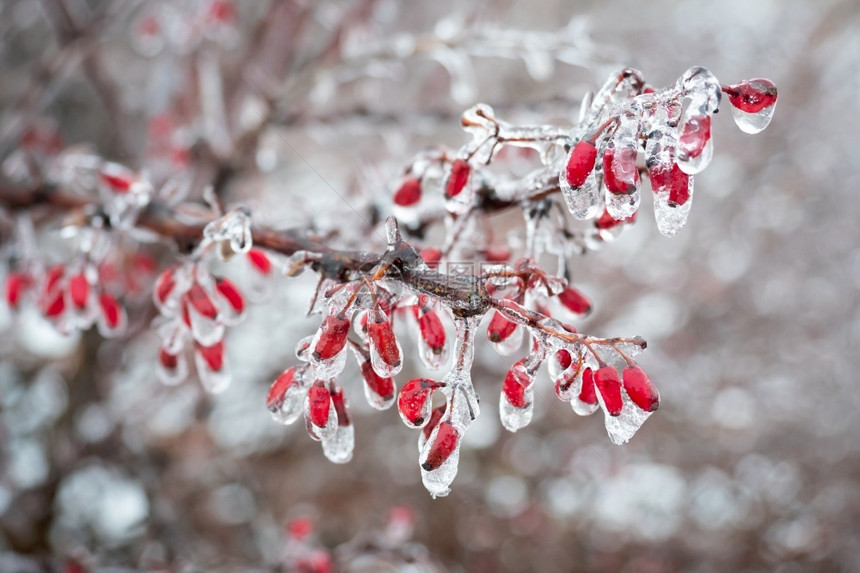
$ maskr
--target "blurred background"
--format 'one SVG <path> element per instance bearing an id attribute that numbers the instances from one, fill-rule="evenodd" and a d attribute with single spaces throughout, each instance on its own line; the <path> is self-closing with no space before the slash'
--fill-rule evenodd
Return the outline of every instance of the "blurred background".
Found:
<path id="1" fill-rule="evenodd" d="M 742 134 L 725 111 L 714 120 L 715 160 L 696 180 L 696 196 L 687 227 L 673 240 L 658 234 L 647 198 L 637 225 L 610 246 L 573 261 L 576 283 L 595 301 L 596 313 L 576 327 L 595 336 L 641 335 L 650 343 L 640 362 L 662 391 L 661 408 L 625 447 L 608 442 L 600 415 L 581 419 L 555 397 L 545 372 L 539 378 L 534 423 L 514 435 L 501 428 L 495 404 L 509 363 L 479 343 L 473 378 L 486 406 L 466 440 L 451 495 L 433 501 L 420 483 L 414 432 L 404 427 L 394 410 L 378 413 L 365 405 L 357 384 L 344 383 L 355 413 L 356 454 L 347 466 L 331 465 L 301 427 L 276 425 L 264 408 L 267 387 L 294 359 L 295 342 L 316 330 L 318 320 L 304 317 L 316 281 L 311 274 L 276 282 L 269 301 L 252 306 L 247 320 L 227 334 L 234 381 L 225 394 L 207 397 L 193 378 L 178 387 L 163 386 L 152 373 L 159 340 L 148 325 L 153 315 L 148 292 L 131 308 L 128 336 L 107 342 L 94 331 L 61 337 L 35 313 L 0 310 L 0 571 L 258 571 L 291 570 L 297 551 L 328 554 L 334 571 L 851 571 L 860 563 L 860 415 L 860 306 L 859 160 L 854 156 L 860 120 L 860 6 L 854 0 L 685 2 L 516 2 L 276 1 L 255 3 L 57 0 L 0 2 L 0 156 L 8 179 L 21 171 L 15 155 L 38 132 L 45 147 L 88 144 L 102 156 L 158 176 L 180 164 L 194 174 L 196 188 L 217 181 L 227 203 L 244 201 L 260 224 L 281 228 L 312 223 L 320 233 L 339 229 L 333 244 L 379 250 L 385 244 L 366 222 L 385 209 L 403 166 L 429 145 L 461 146 L 460 112 L 480 100 L 510 122 L 572 125 L 585 92 L 597 89 L 614 68 L 633 65 L 655 86 L 669 85 L 693 64 L 708 67 L 724 84 L 764 76 L 778 84 L 780 97 L 771 127 L 755 137 Z M 55 224 L 40 239 L 45 260 L 63 260 L 64 246 Z M 495 232 L 521 242 L 523 223 L 517 214 L 494 220 Z M 159 245 L 148 249 L 165 266 L 171 254 Z M 401 383 L 417 372 L 408 352 Z"/>

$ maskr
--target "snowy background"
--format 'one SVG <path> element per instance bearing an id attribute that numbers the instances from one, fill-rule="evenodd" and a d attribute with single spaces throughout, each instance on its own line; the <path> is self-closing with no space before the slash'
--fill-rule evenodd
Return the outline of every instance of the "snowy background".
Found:
<path id="1" fill-rule="evenodd" d="M 575 277 L 598 309 L 579 329 L 597 335 L 642 335 L 650 344 L 640 361 L 661 389 L 662 406 L 626 447 L 609 443 L 599 415 L 581 419 L 554 396 L 548 379 L 538 381 L 534 423 L 509 435 L 497 422 L 496 397 L 509 364 L 480 342 L 473 376 L 485 406 L 465 445 L 451 496 L 433 501 L 420 484 L 414 434 L 391 411 L 374 413 L 346 381 L 356 415 L 356 456 L 346 467 L 330 464 L 301 428 L 275 425 L 263 406 L 268 383 L 293 359 L 294 344 L 317 326 L 303 315 L 315 282 L 310 274 L 278 283 L 272 301 L 253 307 L 248 319 L 228 335 L 235 382 L 222 396 L 207 398 L 194 381 L 167 389 L 152 374 L 158 338 L 145 332 L 128 340 L 105 342 L 94 332 L 62 339 L 35 316 L 0 314 L 0 570 L 27 571 L 77 561 L 94 570 L 112 565 L 133 570 L 275 570 L 285 563 L 284 525 L 301 516 L 315 520 L 314 542 L 334 552 L 338 570 L 400 570 L 411 560 L 427 570 L 478 571 L 849 571 L 860 561 L 860 446 L 860 305 L 859 161 L 855 155 L 860 118 L 860 7 L 853 1 L 730 2 L 483 2 L 470 9 L 457 2 L 371 3 L 369 19 L 346 35 L 343 61 L 325 62 L 326 74 L 294 64 L 276 119 L 263 133 L 253 166 L 230 180 L 229 199 L 246 201 L 264 223 L 284 228 L 314 218 L 320 227 L 362 228 L 353 209 L 389 192 L 399 168 L 430 143 L 460 146 L 459 112 L 480 100 L 511 121 L 570 123 L 586 90 L 596 89 L 615 65 L 637 66 L 652 85 L 668 85 L 692 65 L 705 65 L 724 83 L 765 76 L 779 86 L 780 100 L 771 127 L 756 137 L 740 133 L 726 112 L 714 118 L 715 159 L 698 181 L 689 225 L 673 240 L 658 234 L 646 201 L 638 224 L 613 245 L 574 262 Z M 0 135 L 22 117 L 53 118 L 68 144 L 88 141 L 112 157 L 109 114 L 75 66 L 28 104 L 33 79 L 59 51 L 42 4 L 7 0 L 0 5 Z M 98 35 L 105 68 L 119 83 L 130 156 L 112 156 L 133 165 L 144 140 L 145 119 L 173 96 L 188 72 L 164 51 L 148 58 L 128 40 L 132 24 L 145 10 L 167 10 L 165 3 L 115 3 L 113 21 Z M 414 545 L 392 557 L 390 569 L 374 563 L 360 536 L 383 531 L 391 508 L 409 506 L 414 514 Z M 296 49 L 315 54 L 352 3 L 320 2 L 310 7 Z M 513 37 L 502 30 L 527 31 L 526 44 L 576 39 L 566 62 L 503 47 Z M 268 8 L 263 4 L 240 6 L 236 50 L 225 50 L 224 65 L 230 69 Z M 448 68 L 403 46 L 473 35 L 491 40 L 453 45 Z M 496 233 L 522 233 L 520 217 L 500 217 Z M 389 57 L 363 57 L 379 45 L 392 45 Z M 379 238 L 369 235 L 367 249 L 379 249 Z M 95 15 L 109 5 L 91 2 Z"/>

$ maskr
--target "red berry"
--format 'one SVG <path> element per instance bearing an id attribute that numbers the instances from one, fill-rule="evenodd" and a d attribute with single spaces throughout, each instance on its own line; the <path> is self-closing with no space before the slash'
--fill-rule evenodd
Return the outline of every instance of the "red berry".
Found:
<path id="1" fill-rule="evenodd" d="M 673 163 L 670 169 L 664 165 L 660 165 L 649 169 L 649 177 L 654 194 L 662 191 L 669 190 L 668 200 L 670 205 L 683 205 L 690 199 L 690 176 L 679 168 L 678 165 Z"/>
<path id="2" fill-rule="evenodd" d="M 201 315 L 211 320 L 215 319 L 217 315 L 217 309 L 209 295 L 199 283 L 194 282 L 191 287 L 185 295 L 189 304 Z"/>
<path id="3" fill-rule="evenodd" d="M 638 366 L 626 368 L 622 374 L 623 386 L 631 399 L 642 411 L 651 412 L 657 410 L 659 403 L 659 393 L 645 372 Z"/>
<path id="4" fill-rule="evenodd" d="M 582 375 L 582 387 L 578 399 L 581 401 L 592 405 L 597 403 L 596 391 L 592 368 L 585 368 Z"/>
<path id="5" fill-rule="evenodd" d="M 401 389 L 398 399 L 398 408 L 401 414 L 412 424 L 416 426 L 422 425 L 425 421 L 424 416 L 425 405 L 433 392 L 440 385 L 434 380 L 422 378 L 416 378 L 406 383 Z"/>
<path id="6" fill-rule="evenodd" d="M 446 404 L 443 404 L 433 409 L 430 419 L 427 424 L 422 429 L 424 439 L 429 439 L 432 432 L 438 425 L 446 409 Z"/>
<path id="7" fill-rule="evenodd" d="M 69 282 L 69 292 L 71 301 L 74 306 L 79 309 L 86 307 L 89 293 L 90 285 L 83 273 L 81 273 L 72 277 Z"/>
<path id="8" fill-rule="evenodd" d="M 407 178 L 396 192 L 393 198 L 394 204 L 401 206 L 410 206 L 419 202 L 422 195 L 421 181 L 416 178 Z"/>
<path id="9" fill-rule="evenodd" d="M 12 272 L 7 277 L 6 286 L 6 290 L 5 294 L 7 303 L 10 308 L 18 308 L 24 293 L 32 284 L 31 278 L 26 273 L 18 273 Z"/>
<path id="10" fill-rule="evenodd" d="M 65 310 L 65 294 L 62 290 L 58 290 L 48 301 L 45 307 L 44 312 L 45 317 L 50 318 L 56 318 L 62 315 Z"/>
<path id="11" fill-rule="evenodd" d="M 373 369 L 370 361 L 364 361 L 361 366 L 361 370 L 364 380 L 370 389 L 383 400 L 389 400 L 393 395 L 395 390 L 394 381 L 390 378 L 384 378 L 378 375 Z"/>
<path id="12" fill-rule="evenodd" d="M 729 97 L 731 105 L 740 110 L 747 113 L 757 113 L 775 104 L 777 100 L 778 95 L 776 86 L 769 80 L 763 79 L 754 79 L 745 81 L 729 87 L 725 90 Z"/>
<path id="13" fill-rule="evenodd" d="M 451 166 L 451 171 L 448 179 L 446 185 L 445 193 L 447 198 L 452 198 L 460 194 L 466 186 L 471 173 L 471 168 L 467 161 L 460 159 L 456 159 Z"/>
<path id="14" fill-rule="evenodd" d="M 99 302 L 105 323 L 110 329 L 115 329 L 119 326 L 122 319 L 122 308 L 116 299 L 108 293 L 102 293 L 99 298 Z"/>
<path id="15" fill-rule="evenodd" d="M 266 253 L 259 249 L 253 248 L 248 251 L 247 256 L 248 259 L 255 268 L 261 273 L 265 275 L 270 274 L 272 267 L 271 261 Z"/>
<path id="16" fill-rule="evenodd" d="M 335 315 L 330 315 L 325 318 L 321 326 L 321 333 L 313 353 L 314 358 L 318 361 L 323 360 L 327 360 L 337 355 L 346 345 L 350 322 L 344 313 L 340 313 Z"/>
<path id="17" fill-rule="evenodd" d="M 572 362 L 572 358 L 570 352 L 564 349 L 559 349 L 556 353 L 556 359 L 561 369 L 565 370 L 571 366 Z"/>
<path id="18" fill-rule="evenodd" d="M 310 518 L 304 517 L 303 518 L 293 519 L 286 527 L 288 533 L 296 539 L 303 539 L 309 536 L 313 532 L 314 526 L 313 522 Z"/>
<path id="19" fill-rule="evenodd" d="M 217 372 L 221 370 L 224 364 L 224 346 L 223 341 L 220 341 L 211 346 L 203 346 L 196 343 L 196 350 L 200 356 L 204 359 L 210 370 Z"/>
<path id="20" fill-rule="evenodd" d="M 50 268 L 46 276 L 44 288 L 45 294 L 50 294 L 59 283 L 65 272 L 65 267 L 62 265 L 55 265 Z"/>
<path id="21" fill-rule="evenodd" d="M 155 295 L 159 303 L 164 304 L 175 286 L 175 277 L 174 279 L 175 268 L 171 267 L 162 272 L 160 276 L 158 277 L 155 288 Z"/>
<path id="22" fill-rule="evenodd" d="M 349 426 L 351 422 L 344 394 L 342 389 L 338 387 L 330 392 L 333 405 L 334 405 L 337 416 L 338 424 L 340 426 Z"/>
<path id="23" fill-rule="evenodd" d="M 623 402 L 621 392 L 621 384 L 616 369 L 610 366 L 605 366 L 598 369 L 594 374 L 594 384 L 603 399 L 604 404 L 608 413 L 612 416 L 619 416 L 623 407 Z"/>
<path id="24" fill-rule="evenodd" d="M 159 355 L 159 360 L 161 364 L 166 370 L 171 371 L 175 370 L 178 365 L 178 355 L 170 354 L 165 348 L 161 348 Z"/>
<path id="25" fill-rule="evenodd" d="M 639 179 L 638 170 L 636 166 L 636 151 L 633 147 L 624 146 L 619 149 L 608 147 L 604 150 L 603 161 L 603 172 L 604 184 L 609 191 L 614 194 L 630 194 L 636 191 Z"/>
<path id="26" fill-rule="evenodd" d="M 438 429 L 435 439 L 422 466 L 425 471 L 431 471 L 442 465 L 451 455 L 456 449 L 459 443 L 460 436 L 459 432 L 453 425 L 448 422 L 441 422 Z"/>
<path id="27" fill-rule="evenodd" d="M 266 404 L 268 409 L 273 411 L 277 411 L 283 403 L 286 394 L 291 386 L 298 384 L 298 381 L 295 376 L 296 370 L 294 366 L 284 371 L 273 383 L 269 389 L 266 400 Z"/>
<path id="28" fill-rule="evenodd" d="M 329 418 L 331 405 L 331 395 L 324 382 L 319 380 L 311 386 L 308 392 L 310 419 L 311 423 L 318 427 L 325 427 Z"/>
<path id="29" fill-rule="evenodd" d="M 102 172 L 101 175 L 101 180 L 110 187 L 113 192 L 121 194 L 127 193 L 130 189 L 134 181 L 129 175 L 121 175 Z"/>
<path id="30" fill-rule="evenodd" d="M 440 354 L 444 348 L 445 342 L 445 331 L 440 319 L 435 311 L 429 311 L 420 316 L 419 321 L 419 327 L 421 336 L 435 354 Z"/>
<path id="31" fill-rule="evenodd" d="M 588 298 L 575 288 L 571 287 L 566 287 L 558 296 L 559 302 L 566 308 L 575 314 L 585 315 L 591 312 L 592 306 Z"/>
<path id="32" fill-rule="evenodd" d="M 498 343 L 507 339 L 515 332 L 518 325 L 517 323 L 510 321 L 497 311 L 496 311 L 493 316 L 489 325 L 487 333 L 488 338 L 491 342 Z"/>
<path id="33" fill-rule="evenodd" d="M 703 115 L 691 117 L 684 125 L 683 131 L 678 140 L 679 145 L 685 150 L 687 155 L 691 158 L 697 157 L 702 153 L 711 137 L 711 116 Z"/>
<path id="34" fill-rule="evenodd" d="M 230 305 L 237 314 L 240 314 L 244 311 L 245 305 L 244 299 L 241 293 L 234 283 L 225 278 L 218 278 L 216 281 L 216 290 Z"/>
<path id="35" fill-rule="evenodd" d="M 528 404 L 525 398 L 525 392 L 527 388 L 531 386 L 533 381 L 523 367 L 523 365 L 526 359 L 522 359 L 513 365 L 509 370 L 505 378 L 503 386 L 503 391 L 508 402 L 513 406 L 517 408 L 525 408 Z"/>
<path id="36" fill-rule="evenodd" d="M 575 145 L 570 154 L 566 167 L 566 174 L 567 182 L 571 187 L 578 188 L 583 186 L 589 174 L 593 171 L 597 156 L 597 148 L 591 143 L 587 141 L 580 141 Z"/>
<path id="37" fill-rule="evenodd" d="M 428 267 L 434 270 L 438 268 L 438 265 L 442 256 L 441 250 L 433 248 L 425 248 L 420 251 L 420 255 L 423 260 Z"/>
<path id="38" fill-rule="evenodd" d="M 367 328 L 368 336 L 371 343 L 381 359 L 387 364 L 391 366 L 398 366 L 400 363 L 400 353 L 395 335 L 391 323 L 387 320 L 380 321 L 369 324 Z"/>

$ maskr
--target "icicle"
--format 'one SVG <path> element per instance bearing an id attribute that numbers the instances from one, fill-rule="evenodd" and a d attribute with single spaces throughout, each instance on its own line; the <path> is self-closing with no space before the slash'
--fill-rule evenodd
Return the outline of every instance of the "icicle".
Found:
<path id="1" fill-rule="evenodd" d="M 348 410 L 348 403 L 342 389 L 333 379 L 329 384 L 331 399 L 337 416 L 337 427 L 333 437 L 321 440 L 324 453 L 329 460 L 335 463 L 346 463 L 351 460 L 354 448 L 354 428 Z"/>

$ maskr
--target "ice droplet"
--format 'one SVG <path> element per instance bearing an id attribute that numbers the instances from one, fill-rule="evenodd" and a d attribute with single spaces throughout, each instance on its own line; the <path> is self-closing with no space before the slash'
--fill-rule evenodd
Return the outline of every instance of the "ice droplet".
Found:
<path id="1" fill-rule="evenodd" d="M 756 134 L 762 131 L 769 125 L 774 113 L 775 105 L 771 105 L 755 113 L 749 113 L 733 106 L 731 108 L 733 118 L 736 124 L 744 133 L 751 134 Z"/>
<path id="2" fill-rule="evenodd" d="M 577 188 L 572 187 L 567 181 L 566 170 L 562 169 L 559 178 L 559 182 L 562 194 L 569 210 L 574 218 L 581 220 L 590 219 L 598 215 L 602 207 L 601 202 L 601 187 L 596 174 L 596 170 L 592 170 L 581 187 Z"/>
<path id="3" fill-rule="evenodd" d="M 623 407 L 620 415 L 616 416 L 611 416 L 605 413 L 605 426 L 610 439 L 613 444 L 620 445 L 628 442 L 652 413 L 644 411 L 636 406 L 630 399 L 626 392 L 622 388 L 622 393 Z"/>
<path id="4" fill-rule="evenodd" d="M 693 199 L 693 178 L 689 177 L 689 197 L 683 205 L 679 205 L 669 202 L 669 191 L 661 191 L 654 195 L 654 201 L 655 217 L 658 229 L 664 236 L 671 237 L 675 236 L 685 225 L 690 211 Z"/>
<path id="5" fill-rule="evenodd" d="M 322 440 L 322 446 L 324 454 L 331 462 L 343 464 L 348 462 L 352 459 L 354 448 L 354 427 L 351 423 L 347 425 L 338 425 L 335 433 L 332 438 Z"/>
<path id="6" fill-rule="evenodd" d="M 638 186 L 631 194 L 616 194 L 606 190 L 606 208 L 608 212 L 615 220 L 622 220 L 628 218 L 637 211 L 640 204 L 641 196 L 640 188 Z"/>
<path id="7" fill-rule="evenodd" d="M 195 351 L 195 364 L 200 381 L 205 390 L 211 394 L 218 394 L 224 391 L 229 386 L 231 379 L 228 361 L 226 355 L 222 358 L 221 368 L 218 370 L 213 370 L 209 365 L 207 360 L 202 356 L 200 352 Z"/>
<path id="8" fill-rule="evenodd" d="M 532 421 L 534 403 L 533 388 L 531 387 L 524 389 L 523 398 L 526 404 L 524 407 L 518 407 L 511 404 L 504 392 L 500 392 L 500 404 L 499 409 L 500 415 L 500 419 L 504 428 L 511 432 L 515 432 L 520 429 L 525 427 Z"/>

